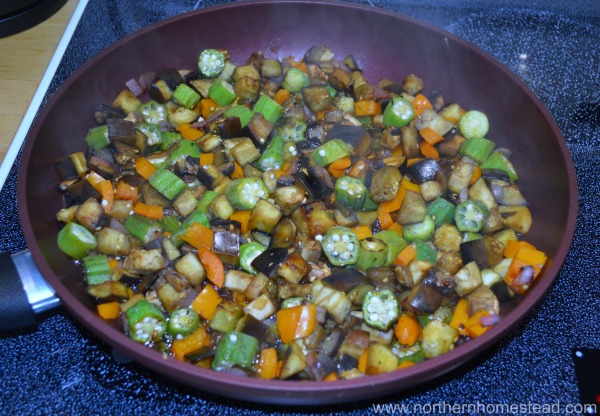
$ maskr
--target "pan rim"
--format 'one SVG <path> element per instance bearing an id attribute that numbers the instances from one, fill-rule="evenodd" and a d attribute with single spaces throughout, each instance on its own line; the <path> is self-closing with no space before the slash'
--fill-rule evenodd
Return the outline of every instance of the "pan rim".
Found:
<path id="1" fill-rule="evenodd" d="M 46 103 L 29 132 L 24 148 L 18 175 L 19 214 L 25 238 L 36 263 L 45 277 L 56 291 L 68 311 L 105 342 L 125 353 L 152 370 L 189 384 L 189 378 L 195 379 L 192 385 L 224 396 L 223 387 L 248 389 L 250 383 L 259 395 L 243 398 L 259 402 L 294 404 L 317 404 L 342 402 L 381 395 L 376 392 L 384 386 L 383 392 L 399 391 L 430 380 L 451 371 L 497 343 L 523 320 L 542 299 L 554 282 L 565 260 L 574 236 L 577 213 L 577 184 L 575 170 L 566 141 L 555 120 L 535 93 L 516 75 L 503 64 L 475 45 L 443 29 L 402 14 L 378 8 L 332 0 L 279 0 L 275 1 L 257 0 L 215 6 L 174 16 L 141 29 L 119 40 L 100 51 L 71 74 Z M 249 379 L 197 368 L 186 363 L 169 360 L 167 366 L 160 353 L 140 346 L 93 314 L 63 284 L 50 267 L 36 242 L 35 235 L 28 223 L 28 204 L 24 194 L 30 155 L 40 128 L 49 110 L 78 76 L 114 50 L 135 39 L 166 25 L 201 14 L 208 14 L 230 9 L 283 4 L 288 3 L 355 9 L 370 13 L 380 14 L 417 25 L 447 38 L 468 49 L 505 73 L 516 86 L 525 93 L 549 125 L 553 133 L 552 139 L 560 148 L 568 179 L 569 203 L 565 231 L 553 262 L 527 294 L 528 301 L 521 302 L 509 315 L 512 319 L 505 319 L 490 332 L 461 346 L 453 351 L 402 371 L 352 380 L 339 381 L 335 383 L 321 382 L 273 381 L 254 379 L 249 383 Z M 360 389 L 365 389 L 366 393 L 361 396 Z"/>

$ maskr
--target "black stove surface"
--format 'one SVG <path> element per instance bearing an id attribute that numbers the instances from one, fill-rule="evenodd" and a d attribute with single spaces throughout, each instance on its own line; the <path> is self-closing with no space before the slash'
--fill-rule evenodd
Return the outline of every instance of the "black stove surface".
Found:
<path id="1" fill-rule="evenodd" d="M 375 0 L 361 3 L 396 11 L 438 26 L 472 42 L 496 58 L 524 80 L 545 104 L 563 132 L 575 162 L 580 193 L 577 229 L 571 250 L 554 285 L 529 316 L 497 345 L 451 373 L 410 390 L 364 402 L 315 408 L 287 408 L 250 404 L 211 395 L 179 384 L 149 371 L 115 352 L 60 308 L 42 315 L 36 329 L 0 333 L 0 414 L 61 414 L 194 414 L 253 415 L 282 412 L 288 414 L 303 413 L 352 415 L 365 414 L 582 414 L 587 410 L 581 403 L 594 403 L 600 413 L 599 360 L 597 351 L 600 347 L 600 250 L 597 242 L 600 231 L 600 49 L 600 5 L 594 0 L 551 1 L 535 0 L 524 2 L 509 0 L 407 0 L 399 2 Z M 187 11 L 219 4 L 225 1 L 178 0 L 90 0 L 50 87 L 48 97 L 77 68 L 101 49 L 124 36 L 153 22 Z M 13 253 L 27 248 L 20 230 L 16 205 L 16 167 L 14 166 L 0 196 L 0 250 Z"/>

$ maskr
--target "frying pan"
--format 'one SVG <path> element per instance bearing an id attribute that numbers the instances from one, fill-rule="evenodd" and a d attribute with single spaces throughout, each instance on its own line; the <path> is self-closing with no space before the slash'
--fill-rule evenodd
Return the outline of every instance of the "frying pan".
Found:
<path id="1" fill-rule="evenodd" d="M 477 48 L 447 32 L 392 12 L 345 3 L 325 1 L 260 1 L 232 4 L 189 13 L 153 25 L 121 40 L 104 50 L 77 70 L 53 95 L 30 130 L 19 167 L 19 212 L 25 238 L 37 267 L 70 313 L 104 341 L 153 370 L 199 389 L 250 401 L 289 404 L 317 404 L 353 401 L 399 391 L 447 373 L 497 342 L 527 314 L 550 287 L 568 251 L 574 232 L 577 202 L 577 189 L 573 165 L 562 134 L 541 102 L 515 75 Z M 491 126 L 490 138 L 513 151 L 512 160 L 521 176 L 520 185 L 532 208 L 534 224 L 526 239 L 550 255 L 547 266 L 527 294 L 502 307 L 502 321 L 487 333 L 441 356 L 409 368 L 387 374 L 337 382 L 266 381 L 219 373 L 174 360 L 165 360 L 162 354 L 141 346 L 128 338 L 116 325 L 111 325 L 97 317 L 94 301 L 87 295 L 80 269 L 56 247 L 56 238 L 60 225 L 54 217 L 63 204 L 52 162 L 84 148 L 83 137 L 93 123 L 93 110 L 99 103 L 111 103 L 126 81 L 146 71 L 172 68 L 194 68 L 199 50 L 207 48 L 227 48 L 235 63 L 242 63 L 254 50 L 262 50 L 267 57 L 301 56 L 313 44 L 327 44 L 340 59 L 351 53 L 365 71 L 366 78 L 373 83 L 383 77 L 400 80 L 412 72 L 423 78 L 427 90 L 440 90 L 447 102 L 457 102 L 467 109 L 476 108 L 488 114 Z"/>

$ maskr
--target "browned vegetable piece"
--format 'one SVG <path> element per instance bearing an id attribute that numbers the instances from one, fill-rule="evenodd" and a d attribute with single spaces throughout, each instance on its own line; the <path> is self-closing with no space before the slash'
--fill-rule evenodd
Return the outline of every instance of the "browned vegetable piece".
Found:
<path id="1" fill-rule="evenodd" d="M 333 101 L 328 89 L 326 86 L 310 86 L 302 89 L 302 95 L 305 103 L 310 110 L 315 113 L 329 109 L 332 105 Z"/>
<path id="2" fill-rule="evenodd" d="M 418 158 L 420 155 L 419 145 L 418 138 L 418 133 L 417 129 L 413 126 L 404 126 L 401 130 L 402 144 L 402 148 L 404 155 L 408 158 Z"/>
<path id="3" fill-rule="evenodd" d="M 461 145 L 465 140 L 462 136 L 457 133 L 453 133 L 446 137 L 443 141 L 439 143 L 437 147 L 439 153 L 441 157 L 452 158 L 456 157 L 460 149 Z"/>
<path id="4" fill-rule="evenodd" d="M 259 94 L 260 86 L 260 80 L 256 79 L 247 76 L 239 79 L 234 82 L 233 88 L 236 95 L 240 98 L 246 100 L 253 101 L 257 99 Z"/>
<path id="5" fill-rule="evenodd" d="M 274 248 L 290 248 L 294 246 L 296 233 L 296 228 L 293 222 L 289 218 L 283 217 L 276 226 L 274 230 L 271 238 L 269 247 Z"/>
<path id="6" fill-rule="evenodd" d="M 307 275 L 310 270 L 310 265 L 297 253 L 293 251 L 287 258 L 278 268 L 276 274 L 281 277 L 292 283 L 299 283 L 302 278 Z"/>
<path id="7" fill-rule="evenodd" d="M 403 90 L 407 93 L 414 96 L 423 90 L 424 86 L 423 82 L 421 78 L 414 74 L 409 74 L 403 81 L 402 86 Z"/>
<path id="8" fill-rule="evenodd" d="M 500 215 L 504 220 L 506 225 L 516 231 L 517 233 L 526 234 L 529 230 L 532 224 L 532 217 L 531 212 L 528 207 L 524 206 L 500 206 L 499 209 Z"/>
<path id="9" fill-rule="evenodd" d="M 369 332 L 358 329 L 354 329 L 349 331 L 340 349 L 340 353 L 350 356 L 357 359 L 365 352 L 369 345 Z"/>
<path id="10" fill-rule="evenodd" d="M 290 217 L 296 227 L 298 234 L 306 237 L 313 238 L 318 235 L 323 235 L 332 227 L 336 225 L 333 215 L 328 212 L 323 201 L 316 201 L 311 203 L 302 205 L 293 211 Z"/>
<path id="11" fill-rule="evenodd" d="M 264 145 L 266 142 L 269 135 L 275 126 L 267 120 L 260 112 L 256 112 L 253 116 L 246 128 L 249 132 L 254 141 L 260 145 Z"/>
<path id="12" fill-rule="evenodd" d="M 91 296 L 99 299 L 110 300 L 120 300 L 129 299 L 133 294 L 132 290 L 125 284 L 119 281 L 107 281 L 102 283 L 88 286 L 87 291 Z"/>
<path id="13" fill-rule="evenodd" d="M 396 219 L 397 222 L 403 225 L 415 224 L 423 221 L 426 215 L 427 208 L 424 200 L 420 193 L 412 191 L 407 191 L 406 195 L 398 212 Z"/>
<path id="14" fill-rule="evenodd" d="M 458 272 L 463 265 L 462 260 L 460 254 L 456 251 L 451 250 L 443 252 L 438 258 L 436 262 L 436 266 L 440 269 L 444 270 L 451 274 Z"/>
<path id="15" fill-rule="evenodd" d="M 94 232 L 101 227 L 109 223 L 108 222 L 104 214 L 104 208 L 95 198 L 89 198 L 79 206 L 75 214 L 75 218 L 79 224 L 83 225 L 89 230 Z"/>
<path id="16" fill-rule="evenodd" d="M 467 296 L 467 312 L 469 316 L 472 316 L 479 312 L 484 310 L 493 315 L 498 315 L 500 311 L 500 307 L 498 299 L 492 290 L 485 286 L 481 286 Z"/>
<path id="17" fill-rule="evenodd" d="M 336 90 L 341 91 L 345 90 L 351 85 L 352 81 L 352 74 L 340 67 L 336 67 L 332 73 L 329 78 L 329 82 Z"/>
<path id="18" fill-rule="evenodd" d="M 431 287 L 421 282 L 412 289 L 408 296 L 404 299 L 402 303 L 405 308 L 414 312 L 430 314 L 436 311 L 442 303 L 444 296 Z"/>
<path id="19" fill-rule="evenodd" d="M 374 201 L 379 203 L 393 200 L 396 196 L 398 192 L 402 178 L 402 176 L 397 168 L 390 166 L 386 166 L 374 172 L 369 192 L 371 197 Z"/>

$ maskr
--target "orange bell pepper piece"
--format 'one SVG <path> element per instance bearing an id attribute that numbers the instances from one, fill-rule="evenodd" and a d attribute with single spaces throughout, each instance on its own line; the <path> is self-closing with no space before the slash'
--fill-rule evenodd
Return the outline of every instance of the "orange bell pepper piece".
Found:
<path id="1" fill-rule="evenodd" d="M 372 231 L 370 226 L 366 225 L 359 225 L 352 228 L 359 240 L 361 240 L 369 237 L 372 236 Z"/>
<path id="2" fill-rule="evenodd" d="M 213 100 L 209 98 L 202 98 L 199 103 L 200 107 L 200 111 L 204 119 L 208 118 L 212 112 L 213 112 L 219 107 L 217 103 Z"/>
<path id="3" fill-rule="evenodd" d="M 214 154 L 212 153 L 202 153 L 201 155 L 200 153 L 199 162 L 200 166 L 209 165 L 214 163 Z"/>
<path id="4" fill-rule="evenodd" d="M 291 97 L 291 93 L 287 90 L 282 88 L 276 92 L 274 99 L 277 103 L 281 105 Z"/>
<path id="5" fill-rule="evenodd" d="M 419 148 L 421 152 L 425 157 L 433 159 L 438 159 L 440 158 L 439 153 L 435 147 L 431 144 L 426 141 L 421 141 L 419 144 Z"/>
<path id="6" fill-rule="evenodd" d="M 215 312 L 218 305 L 223 301 L 216 290 L 210 285 L 206 285 L 200 293 L 195 298 L 190 305 L 191 308 L 197 312 L 200 316 L 206 320 L 210 321 L 213 317 Z"/>
<path id="7" fill-rule="evenodd" d="M 120 314 L 120 304 L 116 300 L 112 302 L 104 303 L 97 305 L 97 310 L 100 317 L 107 320 L 110 320 L 118 318 Z"/>
<path id="8" fill-rule="evenodd" d="M 417 320 L 407 315 L 402 315 L 399 319 L 394 329 L 394 333 L 400 344 L 410 346 L 414 345 L 421 335 L 421 327 Z"/>
<path id="9" fill-rule="evenodd" d="M 546 254 L 534 248 L 523 245 L 519 249 L 515 255 L 506 275 L 504 279 L 506 283 L 515 293 L 520 294 L 525 292 L 536 277 L 540 274 L 543 267 L 546 262 L 547 258 Z M 533 268 L 531 280 L 520 282 L 518 278 L 523 272 L 523 268 L 529 266 Z"/>
<path id="10" fill-rule="evenodd" d="M 367 347 L 358 359 L 358 367 L 357 365 L 358 370 L 362 372 L 362 373 L 366 373 L 367 364 L 368 358 L 368 349 Z"/>
<path id="11" fill-rule="evenodd" d="M 401 187 L 407 188 L 406 189 L 417 193 L 421 193 L 421 190 L 419 185 L 412 182 L 405 176 L 402 179 L 401 183 Z"/>
<path id="12" fill-rule="evenodd" d="M 135 204 L 138 199 L 139 192 L 138 188 L 121 181 L 119 181 L 115 194 L 115 198 L 121 200 L 127 200 L 131 201 Z"/>
<path id="13" fill-rule="evenodd" d="M 214 253 L 208 249 L 204 247 L 198 247 L 198 255 L 201 263 L 205 269 L 207 274 L 207 278 L 216 286 L 220 289 L 222 288 L 225 280 L 224 266 L 220 258 Z"/>
<path id="14" fill-rule="evenodd" d="M 382 110 L 381 103 L 377 101 L 371 99 L 369 100 L 356 101 L 354 107 L 355 112 L 355 116 L 359 117 L 362 116 L 371 116 L 381 114 Z"/>
<path id="15" fill-rule="evenodd" d="M 180 238 L 197 249 L 205 248 L 212 251 L 214 233 L 212 229 L 207 227 L 202 224 L 198 222 L 194 222 L 187 228 L 185 232 Z"/>
<path id="16" fill-rule="evenodd" d="M 175 358 L 179 360 L 183 361 L 187 355 L 195 352 L 204 347 L 207 347 L 211 345 L 211 337 L 207 330 L 204 326 L 200 326 L 197 330 L 185 338 L 179 340 L 175 339 L 172 343 L 171 349 Z"/>
<path id="17" fill-rule="evenodd" d="M 467 301 L 464 299 L 460 299 L 455 308 L 449 325 L 455 329 L 459 331 L 460 334 L 465 335 L 467 334 L 466 327 L 468 320 L 469 322 L 469 317 L 467 311 Z"/>
<path id="18" fill-rule="evenodd" d="M 419 132 L 422 138 L 430 144 L 433 145 L 440 142 L 444 140 L 443 136 L 439 134 L 429 127 L 426 127 L 419 131 Z"/>
<path id="19" fill-rule="evenodd" d="M 243 168 L 236 162 L 234 162 L 234 171 L 231 175 L 231 178 L 234 179 L 240 179 L 244 177 Z"/>
<path id="20" fill-rule="evenodd" d="M 376 212 L 380 223 L 381 229 L 386 230 L 391 227 L 394 222 L 389 212 L 384 211 L 380 205 L 377 210 Z"/>
<path id="21" fill-rule="evenodd" d="M 148 218 L 158 220 L 164 218 L 164 212 L 163 207 L 156 205 L 149 205 L 139 202 L 134 205 L 133 209 L 135 213 Z"/>
<path id="22" fill-rule="evenodd" d="M 145 179 L 149 180 L 152 175 L 156 172 L 157 168 L 150 162 L 145 157 L 141 157 L 136 160 L 135 164 L 136 172 Z"/>
<path id="23" fill-rule="evenodd" d="M 245 234 L 248 230 L 248 225 L 251 214 L 251 210 L 239 210 L 241 211 L 236 211 L 230 216 L 229 220 L 236 221 L 240 223 L 240 230 L 241 234 Z"/>
<path id="24" fill-rule="evenodd" d="M 427 97 L 422 94 L 418 93 L 420 94 L 417 94 L 412 102 L 412 106 L 415 114 L 415 117 L 418 117 L 427 109 L 433 110 L 433 107 Z"/>
<path id="25" fill-rule="evenodd" d="M 315 329 L 316 321 L 316 314 L 317 312 L 315 304 L 308 304 L 282 309 L 277 313 L 276 322 L 277 327 L 282 343 L 289 343 L 296 339 L 305 337 L 311 335 Z"/>
<path id="26" fill-rule="evenodd" d="M 189 140 L 193 140 L 191 141 L 197 140 L 202 137 L 204 133 L 202 130 L 192 127 L 190 123 L 182 123 L 178 125 L 177 129 L 181 134 L 184 139 Z"/>
<path id="27" fill-rule="evenodd" d="M 394 261 L 393 264 L 402 265 L 407 266 L 410 262 L 416 258 L 416 249 L 412 244 L 410 245 L 409 245 L 400 252 Z"/>
<path id="28" fill-rule="evenodd" d="M 276 377 L 278 369 L 278 364 L 277 353 L 275 349 L 271 347 L 261 351 L 259 361 L 257 365 L 257 371 L 263 379 L 272 379 Z"/>

